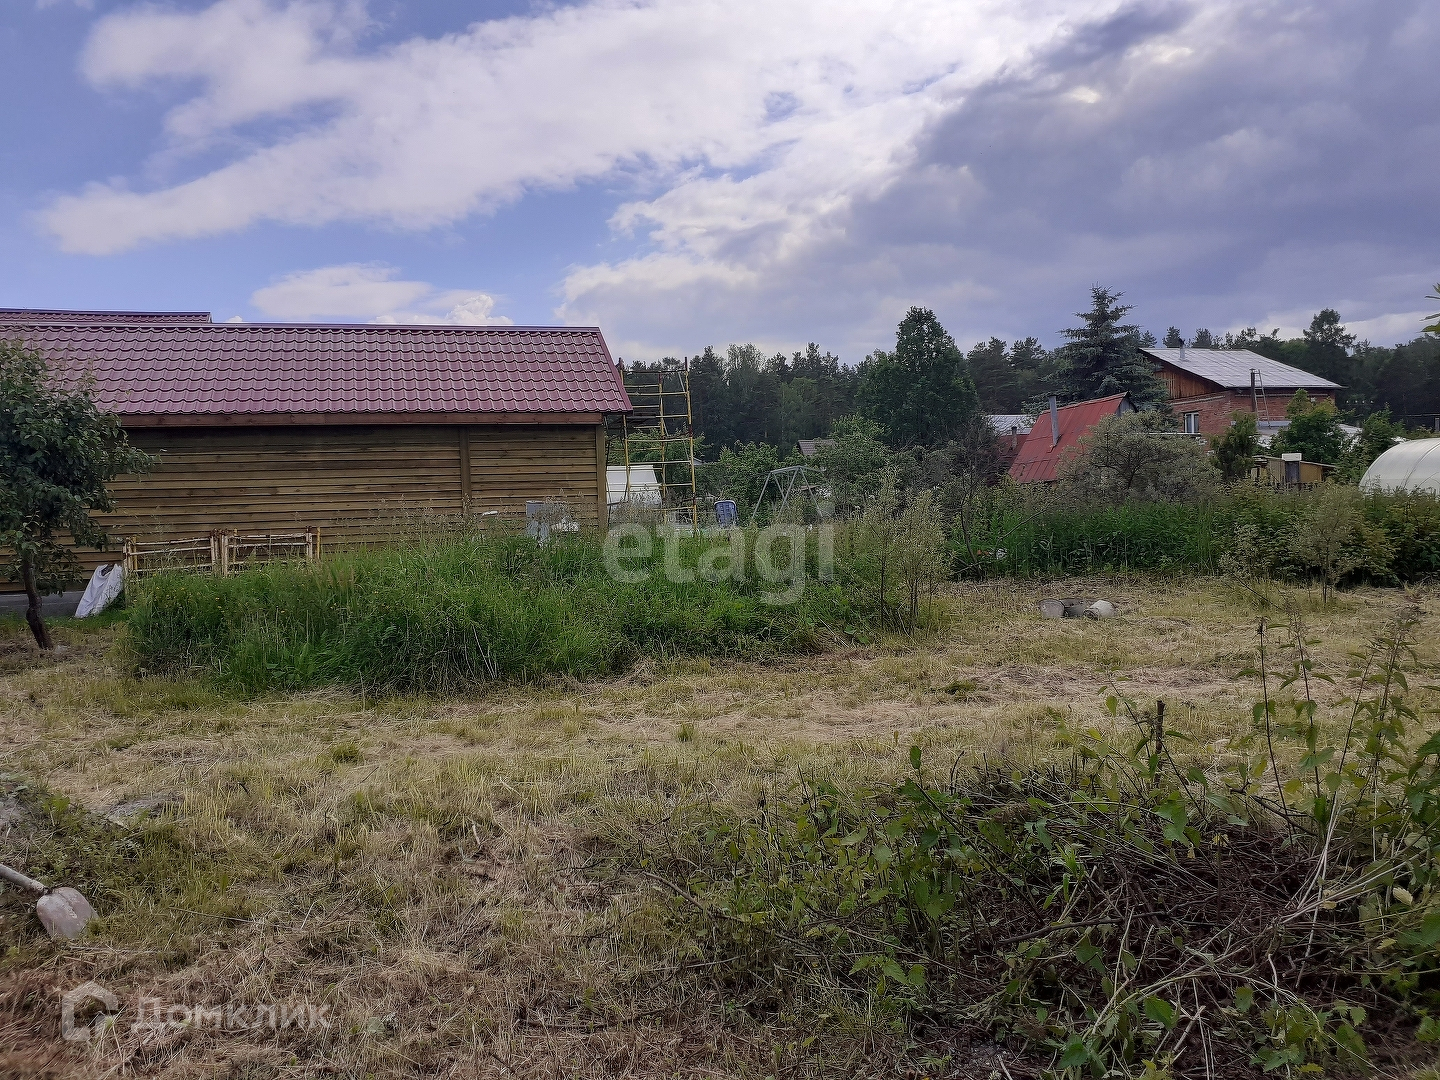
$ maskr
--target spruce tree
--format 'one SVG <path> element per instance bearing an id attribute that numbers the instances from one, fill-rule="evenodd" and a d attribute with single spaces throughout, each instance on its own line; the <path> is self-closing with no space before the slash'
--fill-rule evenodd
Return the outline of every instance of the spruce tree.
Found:
<path id="1" fill-rule="evenodd" d="M 1139 350 L 1145 335 L 1139 326 L 1122 322 L 1132 307 L 1119 303 L 1122 294 L 1096 285 L 1092 290 L 1092 308 L 1077 315 L 1083 324 L 1061 331 L 1070 343 L 1062 347 L 1064 366 L 1059 382 L 1060 395 L 1067 401 L 1081 401 L 1128 392 L 1137 407 L 1160 405 L 1166 399 L 1164 385 L 1155 373 L 1153 361 Z"/>

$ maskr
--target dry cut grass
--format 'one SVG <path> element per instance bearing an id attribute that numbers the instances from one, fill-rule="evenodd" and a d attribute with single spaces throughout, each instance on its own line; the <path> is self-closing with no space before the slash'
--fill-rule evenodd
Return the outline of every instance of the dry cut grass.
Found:
<path id="1" fill-rule="evenodd" d="M 9 1076 L 675 1076 L 884 1075 L 906 1051 L 901 1037 L 853 1014 L 829 1017 L 822 1037 L 807 1039 L 796 1016 L 752 1014 L 694 976 L 694 961 L 668 931 L 667 897 L 642 875 L 617 872 L 626 837 L 698 799 L 750 806 L 808 770 L 836 780 L 886 779 L 902 771 L 912 742 L 933 762 L 961 753 L 1036 762 L 1054 754 L 1059 724 L 1107 724 L 1101 689 L 1118 676 L 1133 697 L 1163 697 L 1195 740 L 1189 752 L 1214 759 L 1249 725 L 1254 686 L 1237 674 L 1253 660 L 1256 612 L 1211 580 L 1177 584 L 1140 580 L 957 587 L 947 630 L 923 641 L 891 640 L 771 666 L 698 660 L 643 667 L 611 682 L 497 689 L 471 697 L 374 700 L 320 693 L 251 701 L 228 698 L 195 681 L 134 677 L 119 668 L 112 629 L 59 628 L 66 653 L 42 659 L 12 623 L 0 635 L 0 847 L 9 862 L 83 887 L 104 917 L 90 937 L 69 947 L 50 943 L 13 890 L 0 903 L 0 1073 Z M 1307 617 L 1320 664 L 1336 671 L 1398 604 L 1394 593 L 1360 590 Z M 307 1004 L 324 1011 L 327 1026 L 217 1030 L 213 1020 L 146 1030 L 131 1023 L 140 997 L 173 1005 L 255 1010 Z M 121 997 L 120 1021 L 89 1043 L 58 1039 L 60 993 L 90 979 Z M 1043 594 L 1114 597 L 1122 614 L 1110 621 L 1044 621 L 1034 611 Z M 935 1058 L 932 1075 L 995 1075 L 997 1048 L 971 1045 Z"/>

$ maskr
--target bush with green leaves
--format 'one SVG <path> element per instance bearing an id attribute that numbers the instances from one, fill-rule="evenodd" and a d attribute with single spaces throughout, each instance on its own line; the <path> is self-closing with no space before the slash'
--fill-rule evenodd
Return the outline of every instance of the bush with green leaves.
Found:
<path id="1" fill-rule="evenodd" d="M 41 595 L 62 591 L 77 580 L 78 566 L 74 546 L 104 547 L 109 537 L 90 515 L 116 509 L 108 486 L 119 474 L 147 472 L 152 459 L 130 446 L 117 416 L 99 410 L 84 380 L 69 379 L 50 369 L 43 354 L 21 342 L 0 340 L 0 550 L 9 551 L 9 576 L 22 584 L 28 596 L 27 622 L 40 648 L 54 648 L 41 613 Z"/>
<path id="2" fill-rule="evenodd" d="M 1238 411 L 1233 413 L 1231 426 L 1221 435 L 1211 437 L 1209 442 L 1214 464 L 1225 482 L 1234 483 L 1247 479 L 1255 466 L 1255 460 L 1259 447 L 1258 427 L 1255 413 Z"/>
<path id="3" fill-rule="evenodd" d="M 1166 419 L 1158 413 L 1135 413 L 1105 417 L 1080 439 L 1076 453 L 1060 464 L 1060 482 L 1080 499 L 1093 504 L 1140 502 L 1194 503 L 1213 495 L 1222 477 L 1209 458 L 1205 447 L 1192 437 L 1166 430 Z"/>
<path id="4" fill-rule="evenodd" d="M 1340 416 L 1334 404 L 1328 400 L 1314 400 L 1303 390 L 1298 390 L 1287 405 L 1286 414 L 1289 424 L 1272 438 L 1271 448 L 1275 453 L 1300 452 L 1304 460 L 1339 466 L 1346 454 L 1349 438 L 1341 427 Z"/>

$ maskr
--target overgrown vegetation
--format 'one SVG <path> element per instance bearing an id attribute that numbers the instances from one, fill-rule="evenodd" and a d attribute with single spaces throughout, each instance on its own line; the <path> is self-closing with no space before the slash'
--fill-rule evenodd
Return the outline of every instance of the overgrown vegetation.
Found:
<path id="1" fill-rule="evenodd" d="M 204 678 L 137 677 L 115 666 L 113 630 L 93 630 L 88 621 L 56 625 L 64 653 L 38 657 L 15 620 L 0 624 L 0 813 L 10 859 L 45 881 L 72 881 L 94 900 L 101 919 L 75 946 L 51 943 L 24 896 L 0 892 L 0 1073 L 96 1079 L 114 1075 L 646 1076 L 695 1074 L 824 1080 L 835 1075 L 1040 1079 L 1088 1021 L 1064 987 L 1091 989 L 1101 977 L 1067 952 L 1090 930 L 1090 942 L 1111 963 L 1119 956 L 1116 933 L 1089 926 L 997 946 L 1034 977 L 1026 992 L 1049 1011 L 1042 1021 L 1027 998 L 995 1002 L 999 1024 L 937 1007 L 948 973 L 930 965 L 920 986 L 897 983 L 881 964 L 849 975 L 858 934 L 839 942 L 823 985 L 784 952 L 752 952 L 737 939 L 785 929 L 769 912 L 749 927 L 718 917 L 713 932 L 696 932 L 702 885 L 717 904 L 734 864 L 701 826 L 739 824 L 756 843 L 791 852 L 792 810 L 804 803 L 796 778 L 829 785 L 840 811 L 896 817 L 907 779 L 934 795 L 992 790 L 998 808 L 977 799 L 965 821 L 1014 832 L 1018 863 L 1050 875 L 1029 824 L 1108 815 L 1102 783 L 1079 795 L 1067 791 L 1076 748 L 1104 744 L 1148 780 L 1148 752 L 1130 754 L 1154 723 L 1141 707 L 1112 719 L 1095 693 L 1110 669 L 1133 671 L 1167 709 L 1166 759 L 1223 778 L 1264 753 L 1264 722 L 1254 722 L 1239 670 L 1260 664 L 1250 606 L 1230 591 L 1192 580 L 1136 579 L 1108 583 L 1123 617 L 1103 621 L 1039 619 L 1023 582 L 966 583 L 947 591 L 955 617 L 941 633 L 854 643 L 778 666 L 743 659 L 673 658 L 591 683 L 492 684 L 459 695 L 375 695 L 332 689 L 253 699 L 225 693 Z M 1315 694 L 1279 685 L 1298 658 L 1290 630 L 1267 627 L 1265 661 L 1285 808 L 1252 822 L 1278 843 L 1256 850 L 1252 869 L 1201 843 L 1193 859 L 1152 814 L 1164 801 L 1141 785 L 1135 832 L 1156 844 L 1154 890 L 1139 873 L 1153 865 L 1083 852 L 1077 904 L 1094 902 L 1102 873 L 1135 868 L 1116 900 L 1164 896 L 1218 865 L 1261 875 L 1316 839 L 1306 821 L 1311 747 L 1290 699 L 1316 699 L 1314 753 L 1342 747 L 1349 715 L 1318 675 L 1345 671 L 1347 649 L 1358 648 L 1394 604 L 1394 593 L 1363 589 L 1317 613 L 1301 636 Z M 1356 992 L 1336 992 L 1346 1009 L 1365 1008 L 1364 1023 L 1314 995 L 1329 1033 L 1312 1041 L 1313 1063 L 1348 1061 L 1335 1038 L 1348 1021 L 1382 1075 L 1398 1077 L 1433 1060 L 1433 1044 L 1418 1042 L 1427 972 L 1402 1009 L 1368 1006 Z M 1148 994 L 1176 1008 L 1176 1025 L 1162 1046 L 1151 1003 L 1132 1050 L 1156 1056 L 1153 1074 L 1201 1074 L 1193 1051 L 1203 1032 L 1222 1078 L 1311 1021 L 1303 1012 L 1267 1043 L 1233 1047 L 1216 1039 L 1229 1014 L 1209 1009 L 1193 1026 L 1194 995 Z M 210 1009 L 329 1008 L 330 1027 L 220 1030 L 211 1023 L 137 1024 L 139 999 Z M 57 1037 L 58 991 L 94 980 L 121 997 L 122 1009 L 102 1039 L 65 1044 Z M 1122 998 L 1161 963 L 1203 964 L 1172 941 L 1144 950 L 1133 932 L 1126 950 L 1141 962 L 1130 984 L 1117 980 Z M 1397 913 L 1434 905 L 1404 876 L 1382 915 L 1390 937 L 1425 929 Z M 1403 698 L 1417 719 L 1402 718 L 1411 747 L 1437 698 L 1412 672 Z M 1059 922 L 1063 903 L 1034 914 L 1022 903 L 1011 930 L 982 912 L 997 940 Z M 1204 896 L 1185 897 L 1165 925 L 1213 917 Z M 1318 915 L 1324 937 L 1354 909 L 1347 899 Z M 1123 1061 L 1124 1042 L 1111 1032 L 1090 1048 Z M 1065 983 L 1049 983 L 1045 961 L 1024 954 L 1039 941 Z M 1398 968 L 1408 961 L 1377 937 L 1372 955 Z M 1269 765 L 1255 797 L 1279 805 Z M 1433 635 L 1416 634 L 1421 662 L 1437 660 Z M 1269 1009 L 1268 989 L 1254 982 L 1255 1002 L 1244 1018 Z M 1277 610 L 1305 594 L 1274 585 Z M 1220 823 L 1239 849 L 1249 842 L 1242 827 Z M 1041 876 L 1008 886 L 1014 896 L 1040 888 Z M 1167 764 L 1158 769 L 1162 789 L 1180 786 Z M 888 845 L 910 859 L 912 833 Z M 838 846 L 868 859 L 874 842 Z M 804 949 L 830 949 L 828 937 L 803 938 Z M 1307 1075 L 1288 1058 L 1273 1075 Z M 921 773 L 908 760 L 911 745 L 923 747 Z M 885 932 L 905 941 L 911 933 L 897 920 Z"/>
<path id="2" fill-rule="evenodd" d="M 932 623 L 931 583 L 944 569 L 942 534 L 911 532 L 884 551 L 877 550 L 863 524 L 839 535 L 832 569 L 822 564 L 818 535 L 799 526 L 763 547 L 753 531 L 719 538 L 624 539 L 609 557 L 597 537 L 561 537 L 542 547 L 522 536 L 472 534 L 328 556 L 319 566 L 271 565 L 223 577 L 168 572 L 142 582 L 128 620 L 128 643 L 146 671 L 204 670 L 224 684 L 249 692 L 337 685 L 369 690 L 442 692 L 497 680 L 524 681 L 553 676 L 593 678 L 616 674 L 641 655 L 769 658 L 815 650 L 826 642 L 859 638 L 891 628 L 912 631 Z M 929 558 L 915 554 L 919 536 L 935 550 Z"/>
<path id="3" fill-rule="evenodd" d="M 1239 486 L 1192 504 L 1161 501 L 1097 503 L 1069 491 L 1004 487 L 986 492 L 974 512 L 970 547 L 958 536 L 951 538 L 961 572 L 1036 577 L 1112 571 L 1147 571 L 1169 573 L 1210 573 L 1234 570 L 1236 558 L 1243 555 L 1253 572 L 1294 581 L 1325 580 L 1327 590 L 1340 582 L 1367 581 L 1383 585 L 1421 581 L 1440 572 L 1440 501 L 1428 494 L 1360 494 L 1353 489 L 1328 486 L 1312 491 L 1278 492 Z"/>
<path id="4" fill-rule="evenodd" d="M 670 825 L 643 837 L 641 867 L 670 885 L 677 896 L 674 911 L 709 978 L 754 1009 L 783 1011 L 803 1026 L 846 1015 L 913 1028 L 968 1029 L 977 1036 L 1023 1045 L 1043 1070 L 1062 1075 L 1227 1075 L 1252 1069 L 1295 1076 L 1334 1062 L 1354 1069 L 1365 1063 L 1368 1037 L 1393 1038 L 1398 1025 L 1425 1040 L 1440 1040 L 1440 735 L 1409 692 L 1419 614 L 1412 606 L 1377 635 L 1349 673 L 1348 694 L 1328 715 L 1310 691 L 1334 676 L 1317 668 L 1305 625 L 1261 626 L 1254 729 L 1218 763 L 1189 763 L 1173 749 L 1187 734 L 1116 691 L 1107 707 L 1131 721 L 1131 740 L 1109 738 L 1096 729 L 1065 729 L 1069 760 L 1038 768 L 984 760 L 934 774 L 915 745 L 910 778 L 899 785 L 850 789 L 804 774 L 793 791 L 747 815 L 704 804 L 676 810 Z M 1294 771 L 1283 768 L 1276 747 L 1290 740 L 1302 748 Z"/>

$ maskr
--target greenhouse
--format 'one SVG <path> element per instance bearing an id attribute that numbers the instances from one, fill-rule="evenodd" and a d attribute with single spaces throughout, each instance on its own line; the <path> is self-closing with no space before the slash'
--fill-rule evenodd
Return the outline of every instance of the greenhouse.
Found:
<path id="1" fill-rule="evenodd" d="M 1400 442 L 1383 453 L 1372 463 L 1360 481 L 1360 487 L 1367 491 L 1423 491 L 1440 495 L 1440 437 Z"/>

